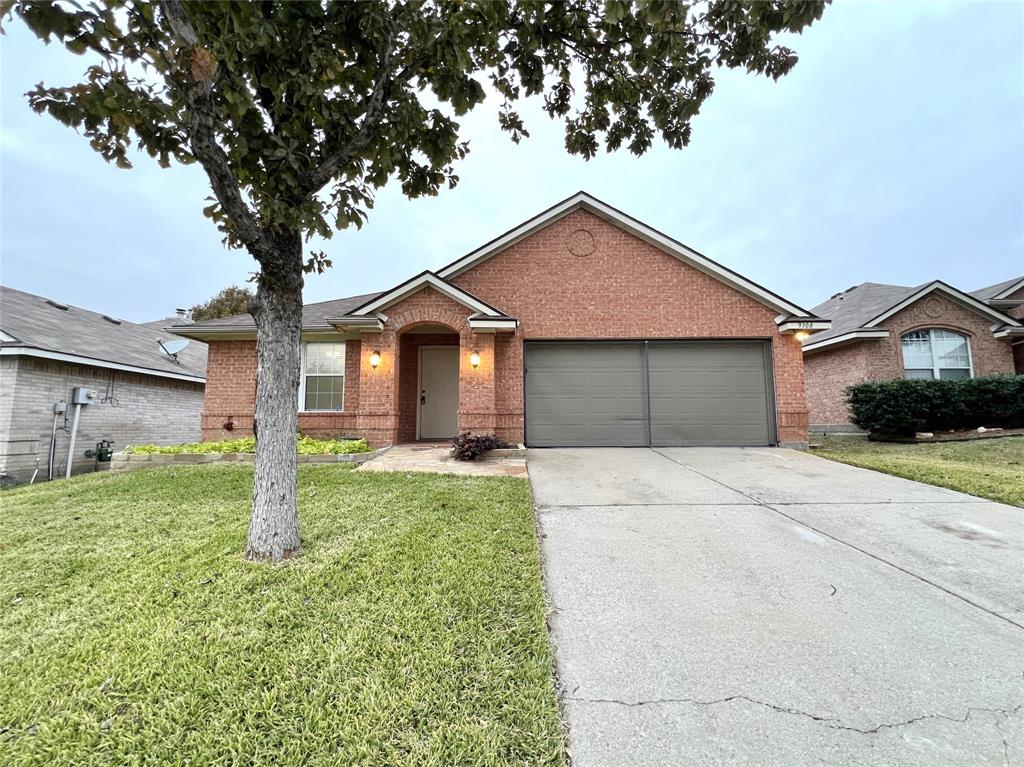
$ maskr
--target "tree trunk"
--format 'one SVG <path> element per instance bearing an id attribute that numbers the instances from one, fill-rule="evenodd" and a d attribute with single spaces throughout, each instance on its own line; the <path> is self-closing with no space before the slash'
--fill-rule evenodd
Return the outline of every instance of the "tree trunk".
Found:
<path id="1" fill-rule="evenodd" d="M 297 500 L 297 450 L 296 446 L 303 280 L 301 235 L 296 232 L 270 235 L 276 251 L 260 259 L 261 270 L 256 295 L 251 308 L 257 327 L 257 378 L 254 428 L 256 447 L 251 519 L 246 557 L 251 560 L 281 560 L 297 554 L 300 546 Z"/>

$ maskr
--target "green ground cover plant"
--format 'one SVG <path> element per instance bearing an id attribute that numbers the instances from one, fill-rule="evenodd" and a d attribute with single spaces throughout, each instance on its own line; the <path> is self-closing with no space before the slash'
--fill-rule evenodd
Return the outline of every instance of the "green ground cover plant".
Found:
<path id="1" fill-rule="evenodd" d="M 195 454 L 218 453 L 255 453 L 256 439 L 250 436 L 230 440 L 190 443 L 163 446 L 159 445 L 137 445 L 126 447 L 125 452 L 137 454 Z M 346 440 L 329 439 L 324 440 L 301 436 L 297 440 L 298 454 L 303 455 L 336 454 L 351 454 L 369 452 L 371 449 L 364 439 Z"/>

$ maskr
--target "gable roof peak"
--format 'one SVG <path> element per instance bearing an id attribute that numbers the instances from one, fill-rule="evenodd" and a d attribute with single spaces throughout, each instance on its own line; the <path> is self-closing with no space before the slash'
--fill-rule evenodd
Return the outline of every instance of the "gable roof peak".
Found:
<path id="1" fill-rule="evenodd" d="M 877 329 L 887 319 L 908 306 L 937 291 L 977 313 L 988 317 L 1000 325 L 1019 325 L 1017 321 L 976 298 L 940 280 L 933 280 L 914 287 L 869 283 L 864 283 L 833 297 L 813 308 L 817 314 L 832 321 L 832 328 L 805 341 L 805 351 L 817 350 L 841 342 L 866 329 Z"/>
<path id="2" fill-rule="evenodd" d="M 465 290 L 457 286 L 430 270 L 425 270 L 376 297 L 353 308 L 347 314 L 351 316 L 366 315 L 382 310 L 425 288 L 432 288 L 483 316 L 492 317 L 506 317 L 504 313 Z"/>
<path id="3" fill-rule="evenodd" d="M 578 209 L 582 208 L 628 233 L 781 313 L 782 317 L 809 317 L 812 313 L 791 302 L 633 217 L 593 196 L 584 190 L 580 190 L 475 250 L 437 270 L 436 275 L 445 280 L 453 278 Z"/>

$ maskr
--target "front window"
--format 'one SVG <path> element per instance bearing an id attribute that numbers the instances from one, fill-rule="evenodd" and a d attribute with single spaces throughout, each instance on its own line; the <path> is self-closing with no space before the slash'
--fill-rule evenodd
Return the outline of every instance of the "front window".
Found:
<path id="1" fill-rule="evenodd" d="M 307 343 L 303 345 L 302 364 L 302 376 L 300 384 L 300 403 L 303 411 L 342 411 L 344 397 L 345 343 Z"/>
<path id="2" fill-rule="evenodd" d="M 924 329 L 905 334 L 902 338 L 902 349 L 906 379 L 931 379 L 954 380 L 971 378 L 971 367 L 969 346 L 966 336 L 951 331 L 940 329 Z"/>

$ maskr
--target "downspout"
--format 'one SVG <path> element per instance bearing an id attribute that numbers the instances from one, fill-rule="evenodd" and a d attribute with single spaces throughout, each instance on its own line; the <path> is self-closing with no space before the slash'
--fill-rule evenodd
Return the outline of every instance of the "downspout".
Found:
<path id="1" fill-rule="evenodd" d="M 47 479 L 51 480 L 53 479 L 56 444 L 56 437 L 57 423 L 58 419 L 61 414 L 58 409 L 60 405 L 55 405 L 53 421 L 51 433 L 51 437 L 48 454 Z"/>
<path id="2" fill-rule="evenodd" d="M 73 461 L 81 408 L 81 403 L 75 403 L 75 408 L 68 452 L 67 463 L 66 467 L 65 478 L 71 478 Z"/>

